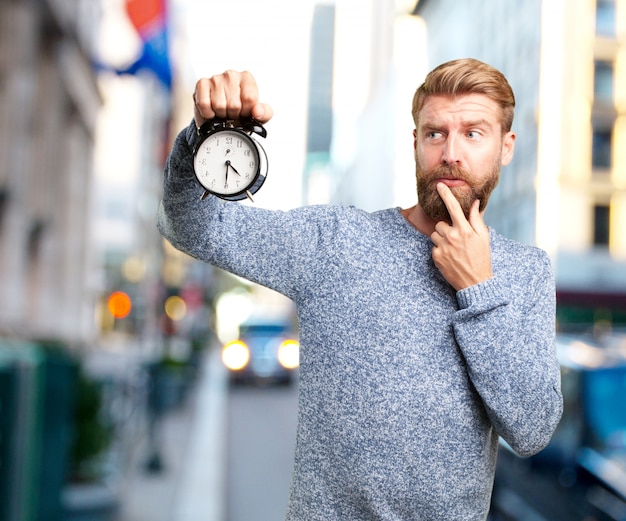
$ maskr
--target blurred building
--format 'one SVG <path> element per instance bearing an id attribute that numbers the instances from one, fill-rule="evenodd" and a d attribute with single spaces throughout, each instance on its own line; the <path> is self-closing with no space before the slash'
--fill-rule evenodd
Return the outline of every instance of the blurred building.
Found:
<path id="1" fill-rule="evenodd" d="M 0 0 L 0 301 L 0 330 L 2 334 L 34 338 L 52 338 L 72 342 L 84 340 L 93 333 L 94 295 L 90 290 L 94 261 L 89 244 L 89 213 L 96 117 L 102 102 L 90 63 L 98 20 L 98 7 L 92 0 L 56 0 L 24 1 Z"/>
<path id="2" fill-rule="evenodd" d="M 334 40 L 332 98 L 333 122 L 328 177 L 324 184 L 328 195 L 326 201 L 318 197 L 315 202 L 330 202 L 355 205 L 366 210 L 374 210 L 393 205 L 410 206 L 416 202 L 412 137 L 411 101 L 414 90 L 425 74 L 426 58 L 423 21 L 411 14 L 415 4 L 413 0 L 368 0 L 362 2 L 336 1 L 334 7 Z"/>
<path id="3" fill-rule="evenodd" d="M 485 218 L 506 236 L 542 247 L 551 255 L 556 271 L 559 310 L 558 317 L 561 325 L 600 323 L 626 324 L 626 0 L 524 0 L 519 2 L 432 0 L 418 0 L 414 13 L 426 20 L 430 67 L 454 58 L 475 57 L 503 70 L 516 93 L 517 105 L 514 125 L 517 135 L 515 160 L 502 173 L 500 184 L 490 202 Z"/>
<path id="4" fill-rule="evenodd" d="M 335 4 L 319 4 L 314 5 L 313 17 L 311 27 L 311 40 L 309 66 L 309 87 L 307 125 L 306 159 L 303 178 L 305 203 L 311 204 L 328 202 L 331 171 L 330 166 L 330 153 L 332 136 L 333 114 L 332 101 L 333 87 L 333 69 L 335 34 Z"/>
<path id="5" fill-rule="evenodd" d="M 137 335 L 149 330 L 157 334 L 162 300 L 162 242 L 155 225 L 164 160 L 170 144 L 172 73 L 168 59 L 167 14 L 154 8 L 166 2 L 69 0 L 0 1 L 0 296 L 5 304 L 0 311 L 0 331 L 5 335 L 58 340 L 66 344 L 94 344 L 102 333 L 113 329 Z M 133 303 L 128 317 L 115 319 L 107 307 L 107 297 L 116 290 L 128 293 Z"/>

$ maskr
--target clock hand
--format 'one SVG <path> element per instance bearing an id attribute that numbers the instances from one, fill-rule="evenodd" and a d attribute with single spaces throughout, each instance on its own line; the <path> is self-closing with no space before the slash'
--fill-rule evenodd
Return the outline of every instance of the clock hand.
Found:
<path id="1" fill-rule="evenodd" d="M 234 172 L 234 173 L 240 177 L 241 177 L 241 175 L 230 162 L 230 160 L 228 163 L 230 167 Z"/>

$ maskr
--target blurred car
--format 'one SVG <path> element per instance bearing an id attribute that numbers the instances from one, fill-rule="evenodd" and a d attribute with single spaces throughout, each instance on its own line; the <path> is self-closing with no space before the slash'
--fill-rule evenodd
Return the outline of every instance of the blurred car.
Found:
<path id="1" fill-rule="evenodd" d="M 496 521 L 526 521 L 531 519 L 549 521 L 626 521 L 626 337 L 609 345 L 601 345 L 581 337 L 559 336 L 556 341 L 561 368 L 564 411 L 562 419 L 549 445 L 537 455 L 529 458 L 519 458 L 503 441 L 500 446 L 493 495 L 491 520 Z"/>
<path id="2" fill-rule="evenodd" d="M 297 373 L 299 366 L 299 343 L 297 334 L 289 322 L 267 321 L 245 323 L 240 326 L 239 338 L 222 346 L 222 361 L 229 371 L 231 383 L 255 383 L 260 384 L 269 383 L 290 384 Z"/>

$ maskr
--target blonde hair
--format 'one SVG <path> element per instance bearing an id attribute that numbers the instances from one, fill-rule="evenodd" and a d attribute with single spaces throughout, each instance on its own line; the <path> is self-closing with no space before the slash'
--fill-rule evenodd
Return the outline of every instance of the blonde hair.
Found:
<path id="1" fill-rule="evenodd" d="M 476 59 L 467 58 L 446 62 L 433 69 L 426 77 L 424 82 L 416 91 L 413 99 L 412 110 L 413 118 L 417 127 L 419 114 L 425 101 L 429 96 L 438 95 L 445 95 L 452 96 L 464 94 L 483 94 L 498 104 L 502 110 L 501 126 L 503 134 L 511 130 L 514 115 L 515 99 L 513 91 L 505 77 L 502 73 L 493 67 Z"/>

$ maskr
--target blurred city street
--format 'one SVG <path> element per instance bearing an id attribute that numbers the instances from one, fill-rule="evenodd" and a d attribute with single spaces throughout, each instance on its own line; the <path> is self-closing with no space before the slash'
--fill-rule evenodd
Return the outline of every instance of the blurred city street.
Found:
<path id="1" fill-rule="evenodd" d="M 293 461 L 297 405 L 297 384 L 274 386 L 229 386 L 226 371 L 219 357 L 219 349 L 213 345 L 206 353 L 196 380 L 185 400 L 178 406 L 166 411 L 156 425 L 154 440 L 145 424 L 129 436 L 135 438 L 127 442 L 129 457 L 122 465 L 123 470 L 116 486 L 119 490 L 119 512 L 114 521 L 243 521 L 251 519 L 271 521 L 282 518 L 286 506 Z M 103 375 L 112 371 L 120 375 L 120 358 L 100 353 L 89 363 L 90 371 Z M 126 359 L 126 371 L 130 365 Z"/>
<path id="2" fill-rule="evenodd" d="M 226 504 L 225 521 L 278 521 L 284 519 L 293 465 L 297 410 L 297 384 L 261 387 L 251 386 L 233 388 L 230 393 L 228 412 L 228 460 L 226 478 Z"/>
<path id="3" fill-rule="evenodd" d="M 312 205 L 353 206 L 365 212 L 417 205 L 413 97 L 428 70 L 448 60 L 471 56 L 503 71 L 515 93 L 515 157 L 505 168 L 484 215 L 485 222 L 505 238 L 545 250 L 554 274 L 558 346 L 565 412 L 549 446 L 534 457 L 520 458 L 501 442 L 492 503 L 492 521 L 626 521 L 626 70 L 626 0 L 297 0 L 0 0 L 0 297 L 5 305 L 0 308 L 0 521 L 271 521 L 283 518 L 292 470 L 297 413 L 297 382 L 299 343 L 284 338 L 273 354 L 253 342 L 253 315 L 297 319 L 290 300 L 180 252 L 162 237 L 157 227 L 166 162 L 176 137 L 190 125 L 194 112 L 192 93 L 197 81 L 229 69 L 254 73 L 262 100 L 274 108 L 264 146 L 271 169 L 252 205 L 272 212 Z M 235 338 L 249 358 L 240 366 L 222 359 L 222 348 Z"/>
<path id="4" fill-rule="evenodd" d="M 126 474 L 121 481 L 121 511 L 117 521 L 142 521 L 148 519 L 156 521 L 194 520 L 223 520 L 224 496 L 225 433 L 226 379 L 216 349 L 211 349 L 204 360 L 196 382 L 188 397 L 181 405 L 165 413 L 161 421 L 157 424 L 156 447 L 159 459 L 159 468 L 151 468 L 150 459 L 153 455 L 149 436 L 145 436 L 137 446 L 134 456 L 128 463 Z"/>

